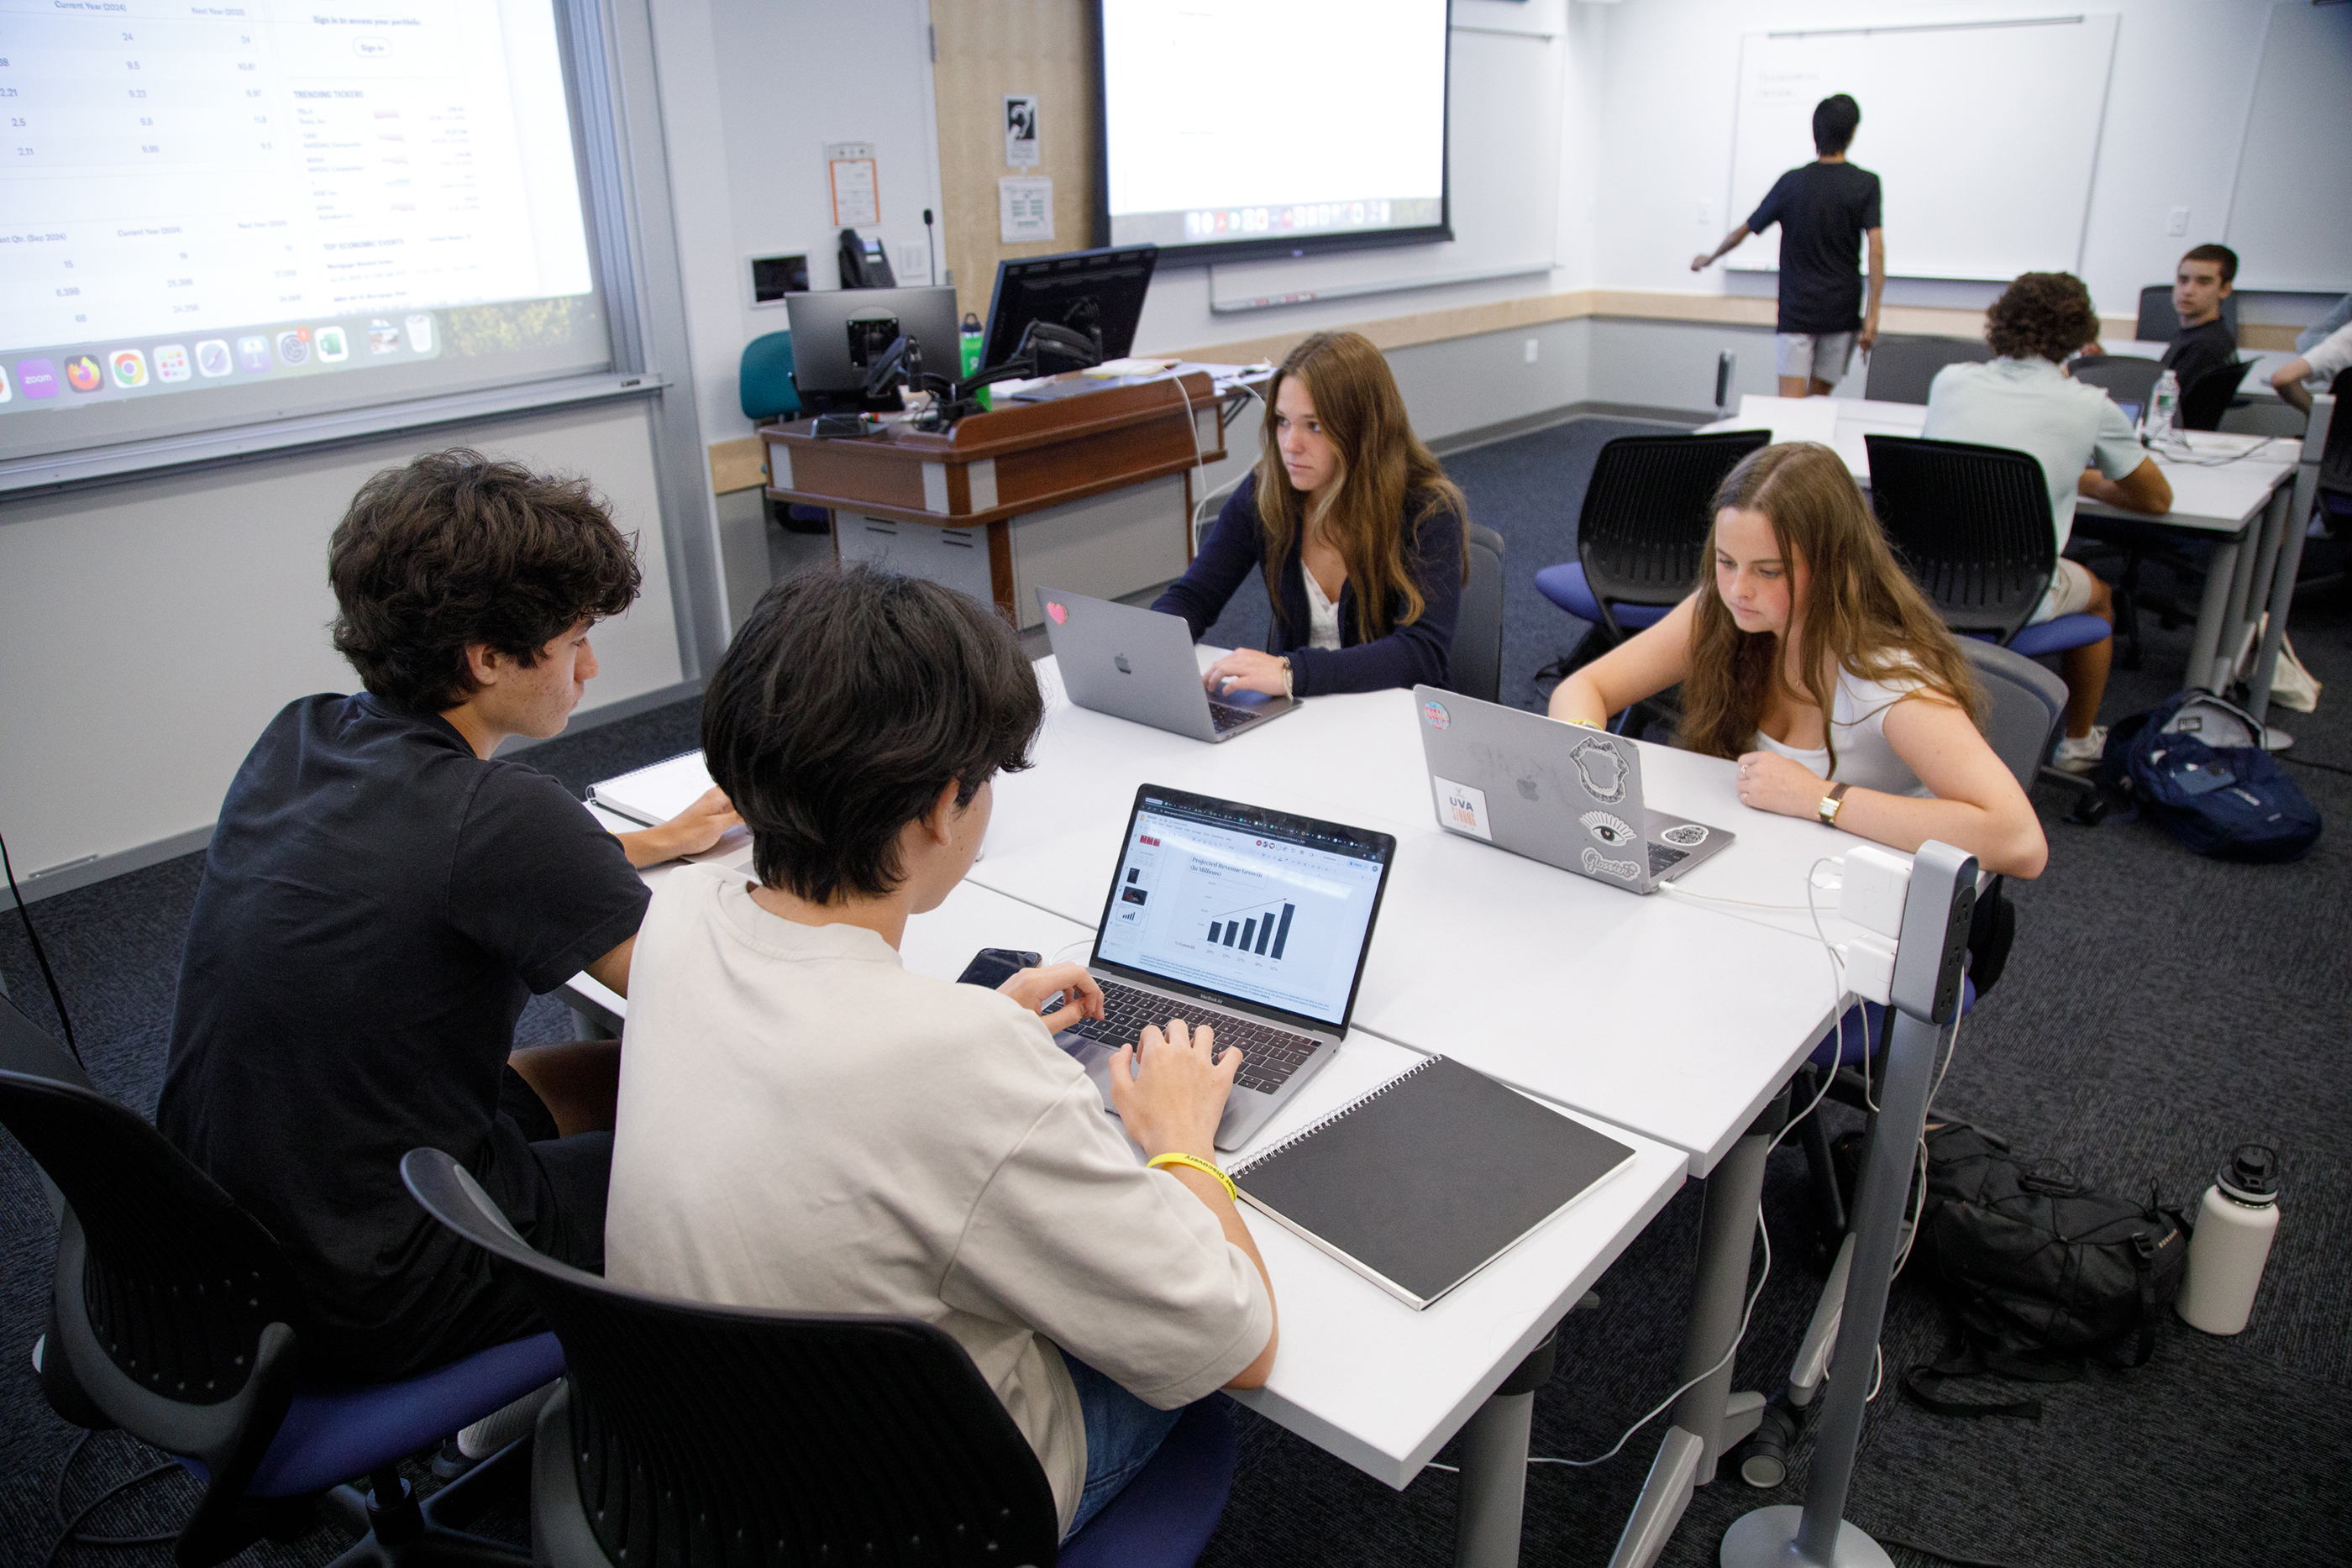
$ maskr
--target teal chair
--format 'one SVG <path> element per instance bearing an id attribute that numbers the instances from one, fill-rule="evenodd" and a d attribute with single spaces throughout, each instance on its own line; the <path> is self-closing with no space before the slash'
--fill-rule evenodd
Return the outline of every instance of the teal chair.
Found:
<path id="1" fill-rule="evenodd" d="M 756 424 L 769 420 L 796 418 L 804 412 L 793 380 L 793 358 L 789 330 L 769 333 L 752 340 L 744 350 L 739 365 L 739 401 L 744 415 Z M 830 514 L 819 507 L 769 502 L 775 521 L 792 533 L 824 534 L 830 530 Z"/>
<path id="2" fill-rule="evenodd" d="M 793 381 L 793 360 L 790 331 L 776 331 L 753 340 L 742 351 L 739 371 L 739 399 L 743 415 L 756 423 L 774 419 L 798 417 L 803 408 Z"/>

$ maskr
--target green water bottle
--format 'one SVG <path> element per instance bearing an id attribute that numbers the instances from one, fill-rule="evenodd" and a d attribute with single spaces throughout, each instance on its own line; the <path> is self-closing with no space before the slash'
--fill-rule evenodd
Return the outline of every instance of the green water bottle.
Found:
<path id="1" fill-rule="evenodd" d="M 961 322 L 961 379 L 969 379 L 979 371 L 984 349 L 984 329 L 976 313 L 965 312 Z M 982 389 L 976 395 L 979 406 L 984 410 L 991 407 L 987 389 Z"/>

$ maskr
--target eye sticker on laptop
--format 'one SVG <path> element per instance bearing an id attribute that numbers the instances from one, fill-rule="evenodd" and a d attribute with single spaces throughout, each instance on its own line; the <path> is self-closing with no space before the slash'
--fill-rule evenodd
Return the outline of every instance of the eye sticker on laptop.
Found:
<path id="1" fill-rule="evenodd" d="M 1580 862 L 1587 874 L 1613 876 L 1631 883 L 1640 880 L 1642 868 L 1638 862 L 1611 860 L 1601 855 L 1597 850 L 1588 846 L 1581 852 Z"/>
<path id="2" fill-rule="evenodd" d="M 1606 805 L 1621 801 L 1626 793 L 1628 768 L 1611 740 L 1600 736 L 1590 736 L 1579 741 L 1570 754 L 1583 787 L 1593 799 Z"/>
<path id="3" fill-rule="evenodd" d="M 1622 820 L 1606 812 L 1595 810 L 1584 813 L 1579 819 L 1580 823 L 1604 844 L 1619 849 L 1635 842 L 1635 835 L 1628 824 Z"/>
<path id="4" fill-rule="evenodd" d="M 1659 836 L 1663 841 L 1678 848 L 1690 849 L 1703 843 L 1708 835 L 1708 828 L 1696 823 L 1684 823 L 1664 830 Z"/>

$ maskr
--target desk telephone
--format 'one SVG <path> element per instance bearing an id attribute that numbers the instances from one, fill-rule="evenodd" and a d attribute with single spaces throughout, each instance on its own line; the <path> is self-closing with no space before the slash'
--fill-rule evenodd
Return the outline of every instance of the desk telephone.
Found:
<path id="1" fill-rule="evenodd" d="M 898 287 L 883 242 L 877 238 L 862 238 L 854 228 L 843 228 L 839 237 L 839 264 L 840 286 L 844 288 L 876 288 Z"/>

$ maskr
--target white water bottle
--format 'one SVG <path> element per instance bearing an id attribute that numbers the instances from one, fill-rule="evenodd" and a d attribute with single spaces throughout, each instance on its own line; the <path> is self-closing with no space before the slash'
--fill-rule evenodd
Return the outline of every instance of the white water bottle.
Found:
<path id="1" fill-rule="evenodd" d="M 2236 1335 L 2246 1326 L 2279 1220 L 2276 1155 L 2266 1146 L 2248 1144 L 2235 1149 L 2202 1197 L 2175 1310 L 2193 1327 L 2216 1335 Z"/>
<path id="2" fill-rule="evenodd" d="M 2169 368 L 2160 373 L 2150 395 L 2150 402 L 2143 420 L 2143 434 L 2148 441 L 2159 442 L 2169 438 L 2176 431 L 2179 388 L 2177 375 Z"/>

